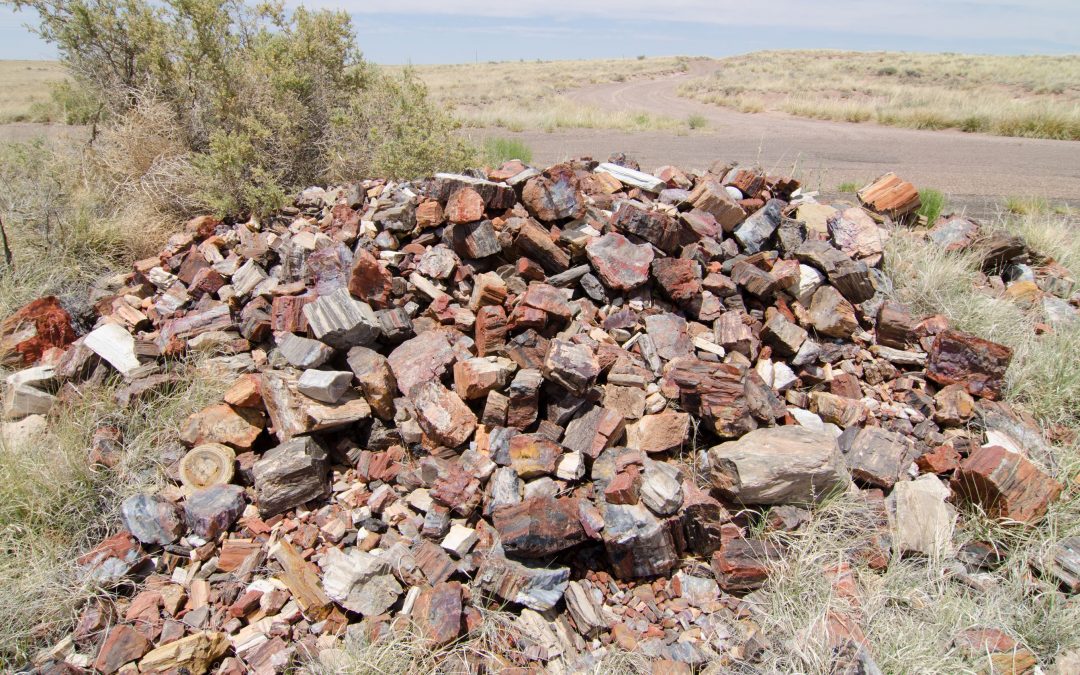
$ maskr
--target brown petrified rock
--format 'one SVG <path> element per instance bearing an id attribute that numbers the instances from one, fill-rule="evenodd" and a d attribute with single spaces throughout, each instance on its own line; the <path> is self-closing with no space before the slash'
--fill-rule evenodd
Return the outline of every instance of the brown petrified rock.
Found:
<path id="1" fill-rule="evenodd" d="M 1057 499 L 1062 489 L 1061 485 L 1025 457 L 998 446 L 979 447 L 960 464 L 953 478 L 953 489 L 964 498 L 984 508 L 989 515 L 1033 525 L 1042 518 L 1050 504 Z"/>
<path id="2" fill-rule="evenodd" d="M 970 334 L 957 331 L 946 331 L 937 335 L 930 351 L 926 371 L 928 377 L 941 385 L 963 384 L 971 395 L 997 400 L 1001 396 L 1006 371 L 1012 359 L 1012 350 L 1006 346 L 976 337 Z"/>

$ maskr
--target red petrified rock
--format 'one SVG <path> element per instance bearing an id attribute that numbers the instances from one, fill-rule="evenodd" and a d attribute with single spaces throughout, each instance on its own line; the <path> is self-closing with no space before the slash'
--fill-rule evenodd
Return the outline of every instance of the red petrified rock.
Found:
<path id="1" fill-rule="evenodd" d="M 653 261 L 652 266 L 652 272 L 657 282 L 663 289 L 666 295 L 674 301 L 681 303 L 689 302 L 701 294 L 702 290 L 701 272 L 697 262 L 691 259 L 675 258 L 661 258 Z"/>
<path id="2" fill-rule="evenodd" d="M 376 309 L 389 307 L 392 290 L 392 274 L 380 264 L 376 258 L 366 250 L 362 248 L 358 248 L 351 268 L 348 289 L 352 295 L 368 303 Z"/>
<path id="3" fill-rule="evenodd" d="M 452 448 L 462 445 L 472 435 L 477 423 L 476 416 L 457 394 L 445 388 L 436 380 L 428 380 L 417 385 L 412 388 L 410 397 L 415 408 L 420 426 L 429 437 L 438 442 Z"/>
<path id="4" fill-rule="evenodd" d="M 1060 484 L 1023 456 L 998 446 L 980 447 L 973 452 L 960 465 L 953 478 L 952 485 L 954 490 L 969 501 L 980 505 L 992 516 L 1032 524 L 1041 519 L 1050 504 L 1057 499 L 1062 489 Z"/>
<path id="5" fill-rule="evenodd" d="M 47 296 L 33 301 L 19 309 L 0 324 L 0 353 L 4 354 L 4 362 L 12 366 L 20 363 L 29 365 L 39 360 L 46 350 L 53 347 L 63 348 L 75 341 L 76 336 L 71 324 L 71 317 L 60 305 L 59 300 L 53 296 Z"/>
<path id="6" fill-rule="evenodd" d="M 563 498 L 557 499 L 540 497 L 530 499 L 498 510 L 493 514 L 494 525 L 500 536 L 506 553 L 523 557 L 541 557 L 558 552 L 584 541 L 587 537 L 579 518 L 580 500 L 575 498 Z"/>
<path id="7" fill-rule="evenodd" d="M 922 472 L 939 474 L 954 470 L 959 464 L 960 460 L 960 456 L 956 449 L 949 445 L 941 445 L 924 454 L 916 459 L 916 463 Z"/>
<path id="8" fill-rule="evenodd" d="M 768 578 L 768 560 L 771 554 L 775 555 L 764 541 L 743 538 L 736 536 L 723 542 L 719 550 L 714 553 L 711 560 L 712 567 L 721 588 L 726 591 L 749 591 L 760 587 Z"/>
<path id="9" fill-rule="evenodd" d="M 421 633 L 436 646 L 445 645 L 457 638 L 462 628 L 462 586 L 458 581 L 439 583 L 421 593 L 414 606 L 411 615 Z"/>
<path id="10" fill-rule="evenodd" d="M 606 287 L 619 292 L 625 292 L 643 284 L 648 280 L 650 266 L 654 257 L 652 248 L 648 244 L 636 245 L 619 233 L 608 233 L 589 242 L 586 246 L 586 253 L 589 261 Z"/>
<path id="11" fill-rule="evenodd" d="M 453 223 L 468 223 L 481 220 L 484 214 L 484 201 L 480 194 L 470 187 L 462 187 L 455 191 L 448 200 L 444 212 L 447 219 Z"/>
<path id="12" fill-rule="evenodd" d="M 227 404 L 219 404 L 208 407 L 190 416 L 186 421 L 179 434 L 180 440 L 192 446 L 208 443 L 221 443 L 239 449 L 249 449 L 261 432 L 265 422 L 261 412 L 247 408 L 235 409 Z"/>
<path id="13" fill-rule="evenodd" d="M 1003 345 L 979 338 L 973 335 L 957 331 L 946 331 L 937 335 L 930 351 L 926 371 L 928 377 L 942 385 L 963 384 L 970 394 L 995 400 L 1001 397 L 1005 374 L 1013 355 L 1011 349 Z"/>
<path id="14" fill-rule="evenodd" d="M 106 675 L 116 672 L 124 665 L 140 658 L 150 650 L 151 643 L 147 638 L 128 625 L 117 625 L 109 634 L 101 648 L 94 663 L 94 669 Z"/>

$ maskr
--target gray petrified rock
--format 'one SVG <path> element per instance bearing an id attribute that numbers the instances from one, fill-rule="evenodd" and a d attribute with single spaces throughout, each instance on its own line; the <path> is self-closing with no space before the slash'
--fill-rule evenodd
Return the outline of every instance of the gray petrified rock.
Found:
<path id="1" fill-rule="evenodd" d="M 169 544 L 177 540 L 185 531 L 184 523 L 175 505 L 162 497 L 141 493 L 128 498 L 121 504 L 121 514 L 124 525 L 143 544 Z"/>
<path id="2" fill-rule="evenodd" d="M 259 510 L 262 517 L 269 517 L 325 495 L 329 489 L 327 477 L 329 466 L 326 452 L 322 446 L 311 437 L 298 437 L 267 451 L 259 461 L 255 462 L 252 468 Z"/>
<path id="3" fill-rule="evenodd" d="M 368 617 L 382 614 L 394 604 L 402 593 L 402 588 L 391 572 L 389 560 L 385 557 L 376 556 L 353 548 L 347 554 L 334 547 L 329 547 L 319 562 L 323 572 L 323 587 L 328 597 L 347 609 Z"/>
<path id="4" fill-rule="evenodd" d="M 184 512 L 186 523 L 193 532 L 204 539 L 212 539 L 220 533 L 229 529 L 236 521 L 243 511 L 246 505 L 244 490 L 241 486 L 229 484 L 215 485 L 194 491 L 185 503 Z"/>
<path id="5" fill-rule="evenodd" d="M 828 433 L 795 426 L 756 429 L 738 439 L 715 446 L 708 451 L 708 468 L 712 484 L 730 497 L 745 504 L 779 504 L 816 502 L 836 490 L 845 488 L 850 482 L 836 439 Z"/>

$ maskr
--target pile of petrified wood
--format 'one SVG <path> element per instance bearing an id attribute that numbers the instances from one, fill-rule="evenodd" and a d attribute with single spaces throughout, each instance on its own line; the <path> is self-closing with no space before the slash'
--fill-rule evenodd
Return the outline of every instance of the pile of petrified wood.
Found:
<path id="1" fill-rule="evenodd" d="M 9 377 L 5 409 L 13 432 L 32 433 L 72 390 L 120 373 L 119 401 L 131 404 L 177 390 L 175 359 L 197 353 L 231 379 L 222 399 L 184 422 L 176 444 L 159 448 L 171 482 L 160 493 L 133 495 L 122 504 L 124 529 L 82 558 L 86 574 L 104 584 L 138 580 L 133 595 L 87 605 L 71 640 L 49 653 L 54 662 L 111 672 L 280 672 L 302 657 L 333 663 L 346 637 L 369 641 L 407 630 L 434 648 L 470 638 L 495 608 L 514 614 L 500 659 L 472 654 L 474 668 L 543 667 L 559 673 L 585 670 L 613 649 L 636 650 L 670 672 L 753 661 L 768 645 L 744 596 L 767 582 L 771 563 L 785 554 L 769 533 L 802 528 L 822 500 L 839 496 L 862 504 L 865 536 L 841 566 L 824 571 L 841 590 L 851 586 L 853 566 L 881 568 L 900 555 L 956 556 L 969 584 L 997 553 L 976 543 L 956 550 L 952 535 L 959 505 L 972 502 L 994 515 L 1028 524 L 1039 521 L 1061 490 L 1047 446 L 1029 422 L 1001 402 L 1010 349 L 952 329 L 944 316 L 915 317 L 891 298 L 882 249 L 894 223 L 918 205 L 915 189 L 891 175 L 860 192 L 865 204 L 820 204 L 791 179 L 722 164 L 697 174 L 666 166 L 649 175 L 621 156 L 606 164 L 581 159 L 539 171 L 515 161 L 485 172 L 398 183 L 379 180 L 300 193 L 293 206 L 260 220 L 193 219 L 159 254 L 95 289 L 96 327 L 78 337 L 56 299 L 45 299 L 4 324 L 4 344 L 30 367 Z M 1023 243 L 950 216 L 929 233 L 941 246 L 984 247 L 988 274 L 1011 285 L 1008 269 L 1027 273 L 1032 292 L 1070 311 L 1071 280 L 1058 268 L 1034 264 Z M 842 668 L 869 668 L 873 655 L 853 614 L 829 617 L 828 639 Z M 1075 591 L 1080 582 L 1075 542 L 1067 541 L 1037 569 Z M 87 458 L 107 468 L 123 460 L 124 440 L 118 428 L 99 428 Z"/>

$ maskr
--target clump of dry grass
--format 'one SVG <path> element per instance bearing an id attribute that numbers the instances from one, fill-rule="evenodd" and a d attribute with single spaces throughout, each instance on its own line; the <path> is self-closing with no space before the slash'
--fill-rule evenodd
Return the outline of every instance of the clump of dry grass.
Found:
<path id="1" fill-rule="evenodd" d="M 685 83 L 680 89 L 680 95 L 747 112 L 771 110 L 809 118 L 854 122 L 874 121 L 886 125 L 923 129 L 956 129 L 1007 136 L 1080 140 L 1080 56 L 981 56 L 887 52 L 846 52 L 821 50 L 760 52 L 721 60 L 721 68 L 711 75 Z"/>
<path id="2" fill-rule="evenodd" d="M 81 602 L 91 594 L 99 591 L 82 578 L 74 559 L 117 528 L 119 503 L 135 492 L 156 487 L 160 480 L 160 448 L 174 441 L 184 418 L 222 395 L 225 377 L 205 363 L 193 361 L 174 365 L 180 381 L 171 391 L 156 395 L 130 408 L 121 409 L 112 396 L 119 382 L 83 387 L 71 401 L 59 404 L 50 418 L 46 434 L 24 439 L 0 438 L 0 549 L 5 553 L 0 559 L 0 657 L 11 664 L 23 661 L 37 648 L 69 630 Z M 103 423 L 120 427 L 124 440 L 124 454 L 121 463 L 112 469 L 88 465 L 87 453 L 94 430 Z"/>

